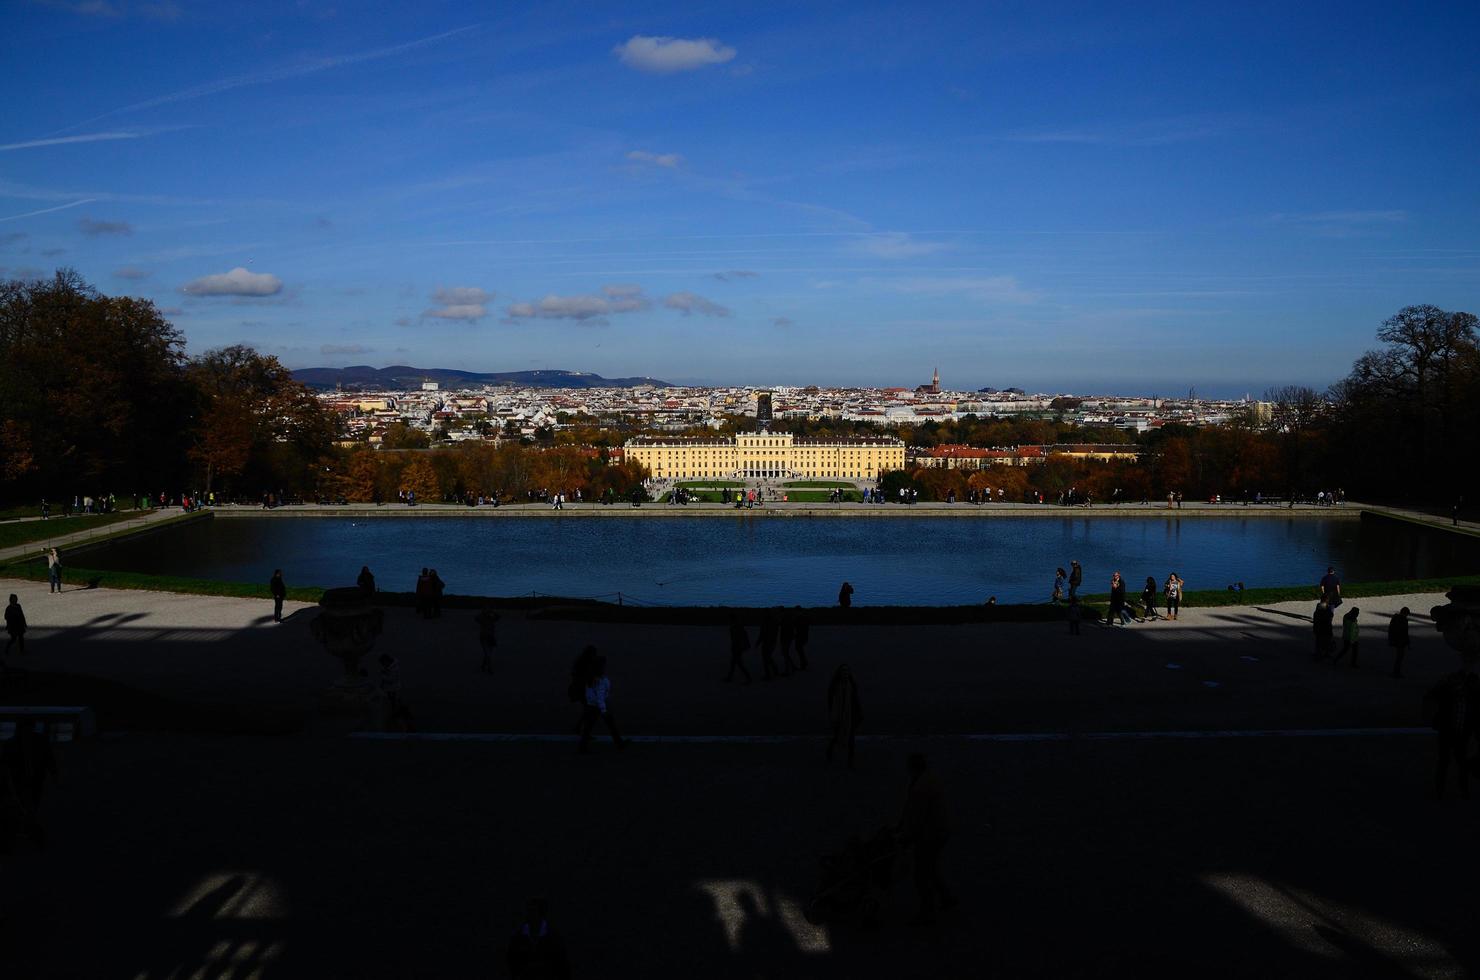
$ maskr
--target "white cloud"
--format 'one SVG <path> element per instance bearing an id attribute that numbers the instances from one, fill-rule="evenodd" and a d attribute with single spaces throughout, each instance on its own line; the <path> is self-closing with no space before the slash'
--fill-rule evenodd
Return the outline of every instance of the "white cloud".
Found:
<path id="1" fill-rule="evenodd" d="M 78 228 L 85 234 L 91 237 L 106 235 L 129 235 L 133 234 L 133 228 L 129 223 L 121 221 L 100 221 L 85 217 L 78 222 Z"/>
<path id="2" fill-rule="evenodd" d="M 735 49 L 710 38 L 686 39 L 669 37 L 636 35 L 614 49 L 622 63 L 637 70 L 657 74 L 671 74 L 729 62 L 737 55 Z"/>
<path id="3" fill-rule="evenodd" d="M 321 355 L 354 355 L 372 352 L 373 348 L 358 344 L 323 344 L 319 350 Z"/>
<path id="4" fill-rule="evenodd" d="M 423 312 L 422 317 L 473 322 L 484 317 L 487 313 L 487 304 L 492 301 L 496 294 L 478 287 L 439 287 L 433 294 L 432 299 L 436 306 Z"/>
<path id="5" fill-rule="evenodd" d="M 135 132 L 100 132 L 102 133 L 84 134 L 74 136 L 46 138 L 0 145 L 0 152 L 60 145 L 118 140 L 137 139 L 143 134 Z"/>
<path id="6" fill-rule="evenodd" d="M 607 315 L 634 312 L 649 308 L 651 304 L 638 285 L 606 285 L 599 294 L 558 295 L 550 294 L 535 302 L 512 304 L 506 312 L 510 319 L 569 319 L 581 322 L 604 323 Z"/>
<path id="7" fill-rule="evenodd" d="M 917 240 L 907 233 L 899 232 L 886 232 L 863 236 L 853 245 L 856 250 L 877 258 L 890 259 L 909 258 L 937 253 L 950 247 L 947 243 L 922 241 Z"/>
<path id="8" fill-rule="evenodd" d="M 262 297 L 274 295 L 282 291 L 283 283 L 277 276 L 264 273 L 255 273 L 238 266 L 226 273 L 203 276 L 181 286 L 181 292 L 195 296 L 229 296 Z"/>
<path id="9" fill-rule="evenodd" d="M 626 153 L 626 158 L 630 161 L 641 163 L 646 163 L 665 168 L 675 169 L 681 166 L 683 159 L 681 155 L 673 153 L 660 154 L 639 150 L 633 150 Z"/>
<path id="10" fill-rule="evenodd" d="M 147 278 L 152 274 L 150 270 L 143 269 L 136 266 L 125 266 L 115 270 L 114 276 L 118 278 L 130 280 L 142 280 Z"/>
<path id="11" fill-rule="evenodd" d="M 97 198 L 83 198 L 68 203 L 23 213 L 0 217 L 0 222 L 18 220 L 68 209 L 93 202 Z"/>
<path id="12" fill-rule="evenodd" d="M 723 317 L 729 316 L 730 312 L 727 308 L 692 292 L 683 291 L 668 295 L 664 300 L 664 307 L 682 312 L 686 316 L 697 313 L 704 316 Z"/>

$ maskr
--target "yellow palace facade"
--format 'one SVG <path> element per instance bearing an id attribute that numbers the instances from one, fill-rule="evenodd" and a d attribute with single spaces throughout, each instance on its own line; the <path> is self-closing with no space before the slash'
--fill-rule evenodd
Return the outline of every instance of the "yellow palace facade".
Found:
<path id="1" fill-rule="evenodd" d="M 760 432 L 715 439 L 646 437 L 630 440 L 625 444 L 625 459 L 645 465 L 654 479 L 791 479 L 874 480 L 884 471 L 904 468 L 904 443 L 897 438 L 840 439 L 808 439 L 781 432 Z"/>

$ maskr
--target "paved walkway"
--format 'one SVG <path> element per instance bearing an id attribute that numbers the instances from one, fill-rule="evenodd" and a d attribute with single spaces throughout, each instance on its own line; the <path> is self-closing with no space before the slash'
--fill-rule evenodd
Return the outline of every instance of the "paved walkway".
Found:
<path id="1" fill-rule="evenodd" d="M 0 549 L 0 563 L 14 561 L 41 554 L 50 548 L 55 547 L 62 550 L 107 536 L 134 532 L 146 527 L 186 517 L 179 508 L 167 508 L 142 512 L 136 517 L 74 531 L 67 531 L 68 519 L 55 518 L 58 532 L 55 536 L 12 547 Z M 64 565 L 67 556 L 63 553 Z"/>

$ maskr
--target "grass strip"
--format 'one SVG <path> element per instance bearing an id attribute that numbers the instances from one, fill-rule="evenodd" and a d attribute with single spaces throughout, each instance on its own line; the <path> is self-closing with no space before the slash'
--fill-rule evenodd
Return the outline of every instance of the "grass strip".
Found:
<path id="1" fill-rule="evenodd" d="M 137 518 L 137 513 L 130 511 L 109 514 L 66 517 L 57 517 L 44 521 L 29 521 L 18 523 L 0 524 L 0 548 L 8 548 L 35 542 L 48 541 L 68 535 Z"/>

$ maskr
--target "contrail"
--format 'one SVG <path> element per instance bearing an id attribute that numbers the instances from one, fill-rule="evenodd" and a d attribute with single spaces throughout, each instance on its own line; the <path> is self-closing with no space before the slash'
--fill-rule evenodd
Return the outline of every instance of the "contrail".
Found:
<path id="1" fill-rule="evenodd" d="M 134 139 L 138 138 L 143 134 L 135 132 L 115 131 L 116 132 L 104 132 L 66 137 L 47 138 L 0 145 L 0 152 L 56 145 L 94 142 L 99 141 Z"/>
<path id="2" fill-rule="evenodd" d="M 22 219 L 46 214 L 75 207 L 93 202 L 97 198 L 86 198 L 57 206 L 5 217 L 0 217 L 0 222 L 4 222 Z"/>
<path id="3" fill-rule="evenodd" d="M 388 57 L 441 41 L 459 34 L 478 29 L 482 25 L 470 25 L 401 44 L 362 52 L 314 60 L 305 64 L 263 72 L 233 76 L 110 110 L 57 131 L 61 133 L 116 115 L 199 98 L 239 88 L 266 84 L 307 75 L 321 71 Z"/>

